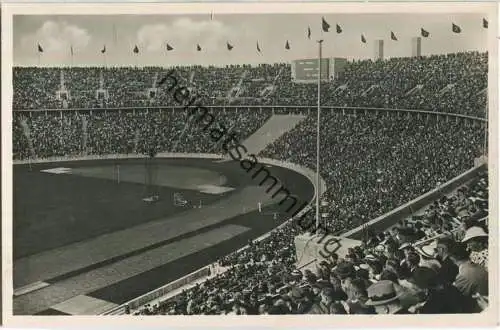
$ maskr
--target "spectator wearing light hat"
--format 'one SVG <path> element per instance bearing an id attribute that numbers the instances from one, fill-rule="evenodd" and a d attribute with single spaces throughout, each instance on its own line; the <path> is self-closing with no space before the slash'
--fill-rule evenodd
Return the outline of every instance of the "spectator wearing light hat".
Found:
<path id="1" fill-rule="evenodd" d="M 463 243 L 467 244 L 468 249 L 471 251 L 470 255 L 470 259 L 472 262 L 482 266 L 487 270 L 488 268 L 488 235 L 482 227 L 475 226 L 468 229 L 465 234 L 464 238 L 462 240 Z"/>
<path id="2" fill-rule="evenodd" d="M 377 314 L 409 314 L 409 311 L 403 308 L 399 299 L 401 294 L 396 292 L 395 288 L 392 282 L 387 280 L 382 280 L 371 285 L 367 290 L 368 298 L 369 298 L 366 302 L 366 306 L 374 306 L 375 310 Z"/>
<path id="3" fill-rule="evenodd" d="M 423 246 L 419 246 L 415 248 L 415 251 L 419 254 L 421 258 L 419 264 L 420 267 L 427 267 L 432 269 L 438 273 L 441 266 L 441 265 L 437 259 L 436 261 L 436 247 L 437 249 L 436 241 L 433 241 L 431 244 Z"/>

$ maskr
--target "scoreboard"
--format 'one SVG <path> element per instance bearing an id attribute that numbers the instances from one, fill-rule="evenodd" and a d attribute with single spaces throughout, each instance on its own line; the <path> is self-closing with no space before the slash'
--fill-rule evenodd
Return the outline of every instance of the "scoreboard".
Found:
<path id="1" fill-rule="evenodd" d="M 291 70 L 292 79 L 296 82 L 300 82 L 309 83 L 317 82 L 318 78 L 319 70 L 318 65 L 319 59 L 301 59 L 292 61 Z M 321 79 L 327 81 L 334 79 L 339 73 L 343 71 L 347 63 L 347 60 L 343 58 L 323 58 L 321 61 Z"/>

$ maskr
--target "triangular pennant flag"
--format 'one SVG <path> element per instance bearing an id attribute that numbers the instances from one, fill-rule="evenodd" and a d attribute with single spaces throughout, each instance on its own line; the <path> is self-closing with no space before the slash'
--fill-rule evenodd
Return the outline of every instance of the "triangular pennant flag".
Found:
<path id="1" fill-rule="evenodd" d="M 201 51 L 202 49 L 200 45 L 198 43 L 197 45 L 197 51 Z"/>
<path id="2" fill-rule="evenodd" d="M 136 44 L 133 50 L 133 52 L 137 54 L 138 52 L 139 54 L 139 49 L 137 45 Z"/>
<path id="3" fill-rule="evenodd" d="M 288 40 L 287 40 L 285 45 L 285 49 L 289 50 L 290 49 L 290 45 Z"/>
<path id="4" fill-rule="evenodd" d="M 311 39 L 311 30 L 309 26 L 308 29 L 307 35 L 308 39 Z"/>
<path id="5" fill-rule="evenodd" d="M 366 40 L 364 35 L 362 33 L 361 38 L 362 43 L 366 43 Z"/>
<path id="6" fill-rule="evenodd" d="M 227 44 L 227 48 L 230 52 L 234 47 L 233 45 L 231 45 L 228 41 Z"/>
<path id="7" fill-rule="evenodd" d="M 395 33 L 391 31 L 391 39 L 395 41 L 397 41 L 398 40 L 395 34 L 393 34 Z"/>
<path id="8" fill-rule="evenodd" d="M 166 47 L 167 51 L 172 51 L 174 48 L 170 45 L 167 43 Z"/>
<path id="9" fill-rule="evenodd" d="M 104 45 L 102 51 L 101 49 L 101 53 L 103 53 L 103 55 L 106 51 L 106 45 Z"/>
<path id="10" fill-rule="evenodd" d="M 421 30 L 421 36 L 426 38 L 429 37 L 430 33 L 424 29 L 422 27 Z"/>
<path id="11" fill-rule="evenodd" d="M 457 25 L 454 23 L 452 23 L 452 31 L 455 33 L 461 33 L 461 28 Z"/>
<path id="12" fill-rule="evenodd" d="M 342 29 L 340 25 L 336 24 L 336 31 L 338 34 L 342 33 Z"/>
<path id="13" fill-rule="evenodd" d="M 325 19 L 323 16 L 322 21 L 322 28 L 324 32 L 329 32 L 330 25 L 329 24 Z"/>
<path id="14" fill-rule="evenodd" d="M 488 22 L 484 17 L 483 20 L 483 28 L 487 28 L 486 29 L 488 28 Z"/>
<path id="15" fill-rule="evenodd" d="M 38 46 L 38 52 L 42 52 L 41 53 L 44 51 L 41 45 L 39 43 Z"/>
<path id="16" fill-rule="evenodd" d="M 257 46 L 257 50 L 260 54 L 261 50 L 259 46 L 259 43 L 257 42 L 256 48 Z"/>

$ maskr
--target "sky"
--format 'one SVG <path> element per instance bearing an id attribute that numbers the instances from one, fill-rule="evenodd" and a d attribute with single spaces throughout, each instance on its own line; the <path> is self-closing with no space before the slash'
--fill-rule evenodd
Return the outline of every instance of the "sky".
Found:
<path id="1" fill-rule="evenodd" d="M 368 59 L 374 56 L 374 40 L 383 38 L 385 58 L 411 56 L 411 37 L 420 36 L 420 27 L 431 33 L 428 38 L 422 38 L 422 55 L 441 54 L 472 50 L 487 51 L 487 31 L 482 24 L 483 16 L 479 14 L 261 14 L 221 14 L 209 13 L 201 15 L 70 15 L 59 16 L 39 15 L 15 15 L 13 22 L 13 36 L 14 66 L 62 66 L 73 65 L 77 66 L 186 65 L 205 65 L 248 64 L 290 62 L 297 59 L 317 58 L 318 52 L 317 39 L 323 39 L 323 56 L 353 59 Z M 329 32 L 323 32 L 321 28 L 322 15 L 331 26 Z M 452 22 L 461 27 L 463 33 L 457 34 L 452 32 Z M 391 41 L 390 36 L 392 30 L 396 35 L 399 41 Z M 342 33 L 336 34 L 336 23 L 342 27 Z M 226 41 L 235 47 L 229 52 L 226 47 Z M 173 51 L 166 52 L 166 42 L 173 47 Z M 311 40 L 307 38 L 307 28 L 311 27 Z M 39 54 L 37 50 L 39 43 L 45 52 Z M 132 52 L 135 45 L 140 49 L 137 55 Z M 365 36 L 367 43 L 361 43 L 361 33 Z M 285 44 L 288 39 L 291 49 L 285 50 Z M 195 51 L 198 43 L 202 48 L 201 52 Z M 257 41 L 262 52 L 258 53 L 256 47 Z M 106 45 L 105 56 L 100 52 Z"/>

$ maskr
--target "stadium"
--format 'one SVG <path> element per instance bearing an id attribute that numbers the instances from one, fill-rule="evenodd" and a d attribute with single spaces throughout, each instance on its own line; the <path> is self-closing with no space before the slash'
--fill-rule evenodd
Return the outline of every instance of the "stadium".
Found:
<path id="1" fill-rule="evenodd" d="M 422 27 L 412 40 L 412 56 L 384 58 L 384 40 L 373 40 L 376 58 L 353 60 L 342 57 L 298 58 L 287 62 L 215 66 L 179 65 L 174 67 L 137 65 L 143 49 L 136 45 L 131 49 L 136 66 L 55 66 L 39 64 L 50 53 L 41 41 L 37 46 L 38 65 L 14 66 L 13 73 L 14 273 L 14 315 L 193 315 L 447 313 L 477 313 L 488 304 L 488 217 L 487 120 L 488 52 L 469 50 L 445 54 L 422 55 L 422 42 L 430 33 Z M 324 33 L 343 34 L 349 27 L 318 18 Z M 206 109 L 202 116 L 193 116 L 194 99 L 188 100 L 185 94 L 197 95 L 197 110 Z M 463 29 L 452 21 L 448 33 L 459 35 Z M 476 272 L 473 278 L 462 272 L 464 263 Z M 224 51 L 233 52 L 238 46 L 227 41 Z M 176 52 L 175 46 L 167 42 L 163 52 Z M 166 79 L 174 70 L 178 87 Z M 486 19 L 478 18 L 483 31 L 489 27 Z M 390 290 L 394 297 L 381 296 L 379 290 Z M 99 52 L 104 56 L 111 46 L 105 45 Z M 391 31 L 390 37 L 395 43 L 399 38 Z M 286 41 L 285 51 L 295 46 Z M 71 44 L 71 63 L 75 55 Z"/>

